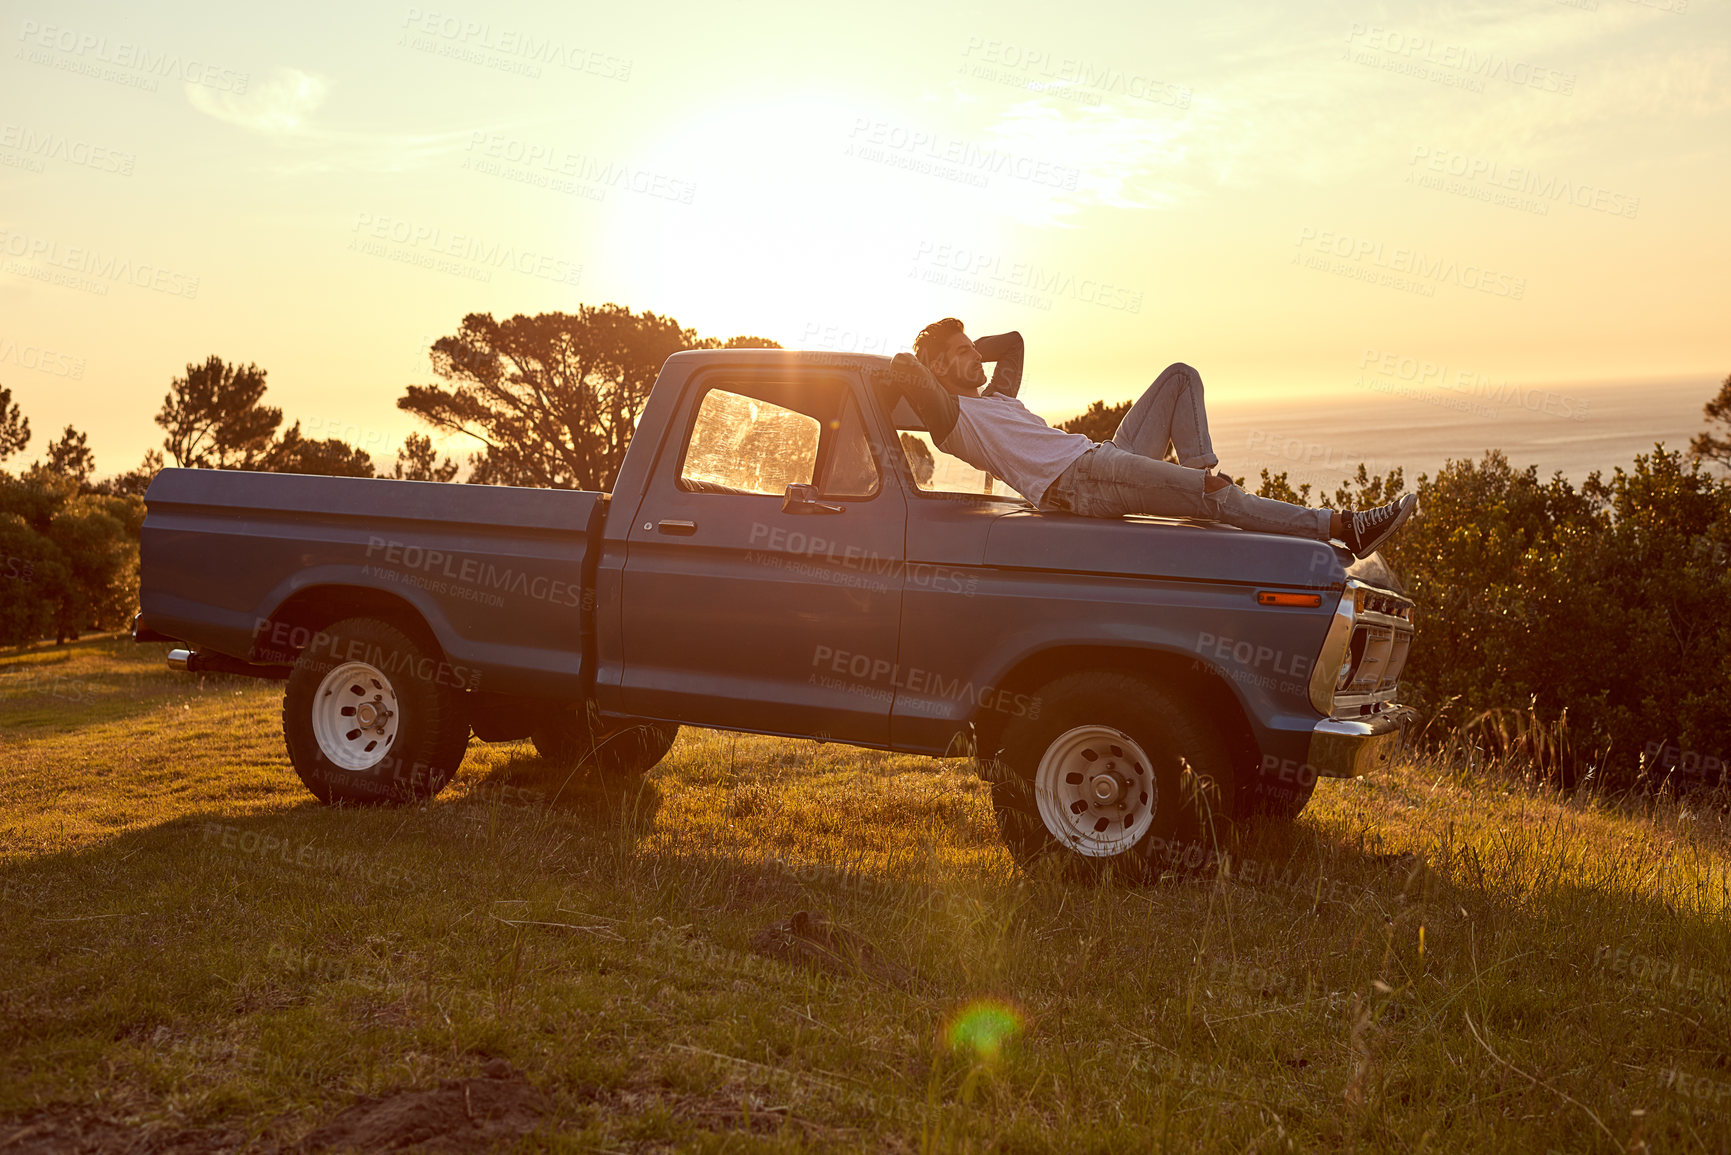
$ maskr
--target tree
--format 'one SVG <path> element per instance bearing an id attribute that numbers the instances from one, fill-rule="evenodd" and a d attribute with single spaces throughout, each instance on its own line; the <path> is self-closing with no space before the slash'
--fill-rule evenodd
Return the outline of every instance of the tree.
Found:
<path id="1" fill-rule="evenodd" d="M 1295 491 L 1290 484 L 1287 470 L 1272 476 L 1266 467 L 1260 470 L 1261 482 L 1256 492 L 1258 496 L 1305 506 L 1310 506 L 1310 494 L 1312 487 L 1310 483 L 1302 483 Z M 1234 478 L 1234 483 L 1241 488 L 1245 488 L 1245 478 Z"/>
<path id="2" fill-rule="evenodd" d="M 135 537 L 129 537 L 126 522 L 98 500 L 75 496 L 53 517 L 47 537 L 65 558 L 70 579 L 63 589 L 55 629 L 57 641 L 76 640 L 84 629 L 118 627 L 136 601 L 139 546 Z"/>
<path id="3" fill-rule="evenodd" d="M 0 470 L 0 645 L 23 645 L 52 632 L 62 642 L 88 628 L 118 628 L 137 603 L 139 540 L 145 506 L 138 497 L 109 494 L 88 483 L 95 464 L 85 435 L 69 424 L 42 461 L 16 477 Z M 28 439 L 28 426 L 4 389 L 0 389 L 0 436 L 8 454 L 22 448 Z"/>
<path id="4" fill-rule="evenodd" d="M 0 647 L 29 644 L 54 629 L 59 613 L 59 602 L 71 580 L 64 557 L 58 548 L 17 513 L 0 507 Z M 0 475 L 0 487 L 11 480 Z"/>
<path id="5" fill-rule="evenodd" d="M 87 436 L 68 424 L 59 440 L 50 445 L 45 464 L 50 471 L 75 480 L 82 487 L 86 485 L 94 470 L 94 455 L 88 447 Z"/>
<path id="6" fill-rule="evenodd" d="M 95 493 L 114 496 L 143 496 L 156 474 L 164 467 L 165 461 L 161 451 L 153 449 L 147 451 L 140 465 L 131 471 L 98 481 L 92 488 Z"/>
<path id="7" fill-rule="evenodd" d="M 1731 374 L 1728 374 L 1715 397 L 1704 405 L 1704 418 L 1710 427 L 1708 431 L 1695 435 L 1690 442 L 1690 454 L 1694 459 L 1712 461 L 1731 469 Z M 1715 433 L 1711 428 L 1715 423 L 1726 426 L 1726 434 L 1722 436 Z"/>
<path id="8" fill-rule="evenodd" d="M 410 385 L 397 405 L 434 427 L 470 436 L 484 446 L 472 459 L 470 482 L 564 488 L 605 489 L 615 476 L 650 388 L 668 355 L 690 348 L 780 347 L 761 337 L 701 338 L 671 318 L 607 303 L 599 307 L 579 306 L 577 313 L 518 314 L 501 323 L 488 314 L 468 314 L 456 335 L 440 338 L 431 349 L 435 372 L 451 385 Z"/>
<path id="9" fill-rule="evenodd" d="M 139 536 L 146 507 L 140 498 L 81 491 L 78 480 L 38 463 L 18 477 L 0 471 L 0 646 L 27 643 L 49 634 L 63 641 L 89 629 L 119 629 L 137 605 Z"/>
<path id="10" fill-rule="evenodd" d="M 203 365 L 188 364 L 186 376 L 175 379 L 155 422 L 169 432 L 163 444 L 179 466 L 256 470 L 271 472 L 366 477 L 377 475 L 368 453 L 336 438 L 312 439 L 302 435 L 298 422 L 280 435 L 275 434 L 284 417 L 280 408 L 263 405 L 267 372 L 254 364 L 232 366 L 213 354 Z M 125 492 L 137 492 L 162 465 L 147 458 L 138 471 L 113 480 L 109 486 L 125 485 Z"/>
<path id="11" fill-rule="evenodd" d="M 1341 510 L 1364 510 L 1395 501 L 1405 490 L 1404 469 L 1395 466 L 1387 475 L 1370 476 L 1363 462 L 1358 465 L 1355 476 L 1349 483 L 1338 486 L 1331 498 L 1319 494 L 1319 504 L 1325 508 Z M 1304 491 L 1308 493 L 1308 484 Z"/>
<path id="12" fill-rule="evenodd" d="M 398 452 L 396 462 L 390 476 L 395 479 L 422 481 L 451 482 L 459 470 L 459 464 L 447 458 L 440 464 L 430 436 L 411 432 L 406 438 L 402 449 Z"/>
<path id="13" fill-rule="evenodd" d="M 11 391 L 0 385 L 0 460 L 22 451 L 27 445 L 31 437 L 31 433 L 28 420 L 22 416 L 19 405 L 13 402 Z"/>
<path id="14" fill-rule="evenodd" d="M 232 366 L 213 354 L 201 365 L 188 363 L 185 377 L 175 378 L 154 421 L 167 432 L 163 445 L 178 465 L 211 468 L 255 468 L 270 450 L 273 436 L 282 420 L 282 410 L 262 405 L 266 372 L 253 364 Z"/>
<path id="15" fill-rule="evenodd" d="M 1108 407 L 1103 400 L 1096 400 L 1084 413 L 1063 422 L 1060 427 L 1068 432 L 1084 434 L 1096 441 L 1106 441 L 1111 439 L 1133 402 L 1125 401 Z"/>
<path id="16" fill-rule="evenodd" d="M 298 421 L 266 451 L 253 467 L 267 472 L 358 477 L 375 477 L 376 469 L 369 455 L 362 449 L 335 438 L 309 439 L 302 435 Z"/>
<path id="17" fill-rule="evenodd" d="M 0 470 L 0 513 L 17 514 L 34 533 L 47 535 L 54 517 L 77 492 L 78 488 L 75 482 L 36 465 L 17 477 Z"/>

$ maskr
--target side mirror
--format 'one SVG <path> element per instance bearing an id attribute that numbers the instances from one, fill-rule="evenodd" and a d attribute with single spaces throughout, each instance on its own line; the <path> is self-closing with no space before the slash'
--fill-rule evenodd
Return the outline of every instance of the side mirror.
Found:
<path id="1" fill-rule="evenodd" d="M 818 501 L 819 491 L 815 485 L 803 483 L 790 483 L 786 488 L 782 509 L 783 513 L 804 514 L 840 514 L 846 511 L 843 506 Z"/>

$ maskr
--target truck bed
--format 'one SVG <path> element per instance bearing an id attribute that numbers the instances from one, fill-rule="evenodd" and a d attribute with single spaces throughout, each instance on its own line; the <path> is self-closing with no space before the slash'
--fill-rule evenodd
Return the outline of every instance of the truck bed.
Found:
<path id="1" fill-rule="evenodd" d="M 142 595 L 142 624 L 151 631 L 244 661 L 270 661 L 274 635 L 295 627 L 297 605 L 336 599 L 366 608 L 392 598 L 416 609 L 437 637 L 464 688 L 548 697 L 582 697 L 591 677 L 593 577 L 608 496 L 597 492 L 195 469 L 165 469 L 149 487 L 140 563 L 150 576 Z"/>

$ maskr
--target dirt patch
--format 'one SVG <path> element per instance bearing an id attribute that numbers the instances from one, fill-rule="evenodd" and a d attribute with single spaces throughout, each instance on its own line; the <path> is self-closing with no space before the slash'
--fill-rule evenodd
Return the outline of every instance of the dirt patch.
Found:
<path id="1" fill-rule="evenodd" d="M 835 974 L 864 977 L 902 987 L 910 986 L 915 976 L 907 969 L 883 957 L 869 941 L 820 914 L 800 910 L 788 918 L 773 924 L 754 936 L 751 945 L 754 952 L 785 962 Z"/>
<path id="2" fill-rule="evenodd" d="M 229 1131 L 179 1130 L 106 1120 L 77 1107 L 46 1109 L 28 1116 L 0 1122 L 0 1153 L 7 1155 L 211 1155 L 215 1153 L 239 1151 L 247 1142 L 245 1134 Z"/>
<path id="3" fill-rule="evenodd" d="M 582 1096 L 605 1118 L 638 1118 L 660 1109 L 681 1123 L 710 1134 L 770 1136 L 794 1130 L 809 1140 L 826 1143 L 843 1150 L 865 1150 L 862 1133 L 856 1128 L 835 1121 L 824 1104 L 812 1101 L 804 1089 L 783 1086 L 777 1091 L 730 1081 L 703 1095 L 680 1094 L 663 1087 L 592 1089 Z M 673 1142 L 676 1147 L 694 1145 L 692 1136 L 681 1136 Z M 789 1081 L 799 1082 L 798 1074 L 786 1071 Z"/>
<path id="4" fill-rule="evenodd" d="M 552 1104 L 504 1059 L 493 1059 L 484 1067 L 484 1077 L 447 1080 L 433 1090 L 402 1090 L 386 1096 L 364 1098 L 304 1138 L 299 1146 L 302 1151 L 389 1151 L 409 1149 L 430 1152 L 481 1152 L 528 1134 L 541 1123 Z"/>

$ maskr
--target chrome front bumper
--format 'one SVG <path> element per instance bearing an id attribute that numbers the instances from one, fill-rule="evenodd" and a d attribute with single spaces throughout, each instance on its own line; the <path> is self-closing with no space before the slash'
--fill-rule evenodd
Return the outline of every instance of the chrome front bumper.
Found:
<path id="1" fill-rule="evenodd" d="M 1311 735 L 1307 761 L 1318 777 L 1352 778 L 1388 768 L 1401 750 L 1406 732 L 1416 719 L 1417 711 L 1409 707 L 1395 706 L 1365 717 L 1345 719 L 1327 718 L 1316 724 Z"/>

